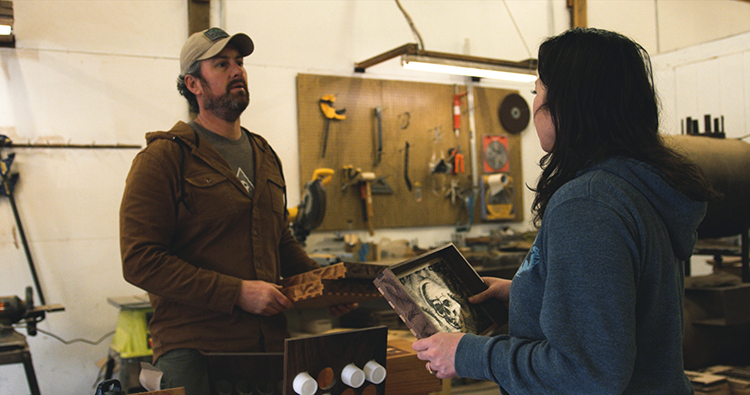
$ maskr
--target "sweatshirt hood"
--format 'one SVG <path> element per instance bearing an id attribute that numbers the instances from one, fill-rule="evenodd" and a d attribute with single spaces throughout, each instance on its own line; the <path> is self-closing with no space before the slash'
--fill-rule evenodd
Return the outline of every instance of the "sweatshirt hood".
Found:
<path id="1" fill-rule="evenodd" d="M 598 170 L 609 172 L 623 179 L 632 185 L 643 194 L 660 215 L 666 226 L 676 256 L 682 260 L 688 259 L 692 254 L 697 238 L 697 228 L 705 216 L 707 203 L 693 200 L 674 188 L 663 178 L 662 173 L 652 166 L 633 159 L 619 157 L 608 159 L 581 172 L 581 174 L 591 171 Z"/>

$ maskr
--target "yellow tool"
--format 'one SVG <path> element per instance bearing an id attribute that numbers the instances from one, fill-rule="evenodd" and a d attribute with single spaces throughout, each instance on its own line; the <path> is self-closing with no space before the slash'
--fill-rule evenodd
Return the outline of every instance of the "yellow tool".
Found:
<path id="1" fill-rule="evenodd" d="M 322 156 L 324 159 L 326 153 L 327 143 L 330 125 L 331 120 L 342 120 L 346 118 L 345 109 L 341 109 L 337 110 L 333 108 L 333 104 L 336 99 L 334 95 L 324 95 L 319 101 L 320 106 L 326 120 L 323 144 L 322 152 Z"/>
<path id="2" fill-rule="evenodd" d="M 305 191 L 302 192 L 307 196 L 308 190 L 308 185 L 315 182 L 315 181 L 320 180 L 321 185 L 328 185 L 332 179 L 335 170 L 328 168 L 319 168 L 314 170 L 310 182 L 305 184 Z M 288 217 L 290 222 L 294 222 L 296 220 L 299 213 L 299 206 L 288 209 Z M 303 203 L 305 199 L 303 195 Z"/>
<path id="3" fill-rule="evenodd" d="M 314 180 L 320 179 L 323 185 L 327 185 L 331 182 L 333 175 L 336 172 L 332 169 L 328 168 L 319 168 L 314 170 L 311 181 L 316 181 Z"/>
<path id="4" fill-rule="evenodd" d="M 334 173 L 334 169 L 324 168 L 319 168 L 314 170 L 311 181 L 307 182 L 304 187 L 303 195 L 299 205 L 288 210 L 292 229 L 294 235 L 297 240 L 304 245 L 305 240 L 310 231 L 316 228 L 321 224 L 325 214 L 326 208 L 326 196 L 324 186 L 330 183 Z"/>

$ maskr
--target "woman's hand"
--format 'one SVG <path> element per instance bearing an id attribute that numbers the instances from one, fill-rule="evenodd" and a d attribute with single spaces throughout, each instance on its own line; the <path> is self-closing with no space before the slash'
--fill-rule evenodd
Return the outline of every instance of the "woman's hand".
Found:
<path id="1" fill-rule="evenodd" d="M 417 353 L 417 357 L 421 360 L 428 361 L 425 366 L 430 373 L 441 379 L 449 379 L 457 377 L 455 369 L 455 355 L 458 343 L 465 333 L 438 333 L 430 337 L 418 340 L 413 343 L 412 347 Z"/>
<path id="2" fill-rule="evenodd" d="M 492 277 L 482 277 L 482 279 L 489 288 L 482 292 L 468 298 L 470 303 L 480 303 L 490 298 L 495 298 L 499 299 L 505 303 L 506 307 L 509 305 L 509 297 L 511 282 L 513 281 Z"/>

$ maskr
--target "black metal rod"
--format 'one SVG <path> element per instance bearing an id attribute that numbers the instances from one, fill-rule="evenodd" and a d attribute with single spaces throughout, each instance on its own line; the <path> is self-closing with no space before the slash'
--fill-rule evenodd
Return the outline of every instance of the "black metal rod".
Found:
<path id="1" fill-rule="evenodd" d="M 741 269 L 742 279 L 744 283 L 750 283 L 750 228 L 745 228 L 742 233 L 741 238 L 741 243 L 742 265 Z"/>
<path id="2" fill-rule="evenodd" d="M 39 296 L 40 304 L 45 305 L 46 303 L 32 257 L 18 211 L 12 190 L 7 177 L 3 181 L 3 186 L 7 193 L 15 219 L 18 230 L 27 259 L 36 289 Z"/>
<path id="3" fill-rule="evenodd" d="M 118 144 L 112 145 L 80 144 L 19 144 L 14 143 L 5 147 L 8 148 L 32 148 L 36 149 L 43 148 L 68 149 L 140 149 L 143 147 L 139 145 L 124 145 Z"/>

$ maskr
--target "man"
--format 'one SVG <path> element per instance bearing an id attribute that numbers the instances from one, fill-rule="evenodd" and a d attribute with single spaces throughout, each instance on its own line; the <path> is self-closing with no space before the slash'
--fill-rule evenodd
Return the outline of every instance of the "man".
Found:
<path id="1" fill-rule="evenodd" d="M 231 36 L 216 27 L 191 35 L 181 50 L 178 89 L 198 116 L 190 123 L 178 122 L 169 132 L 153 132 L 146 135 L 148 146 L 135 157 L 127 179 L 120 214 L 121 247 L 124 279 L 148 292 L 154 312 L 150 325 L 156 367 L 164 372 L 164 388 L 185 387 L 188 395 L 210 393 L 205 359 L 200 352 L 266 352 L 283 350 L 283 340 L 289 336 L 283 312 L 294 306 L 281 292 L 277 283 L 280 278 L 318 268 L 292 236 L 286 218 L 285 183 L 279 158 L 263 138 L 240 127 L 240 116 L 249 103 L 247 78 L 242 59 L 253 52 L 254 44 L 247 35 L 241 33 Z M 353 305 L 332 309 L 332 313 L 344 313 Z"/>

